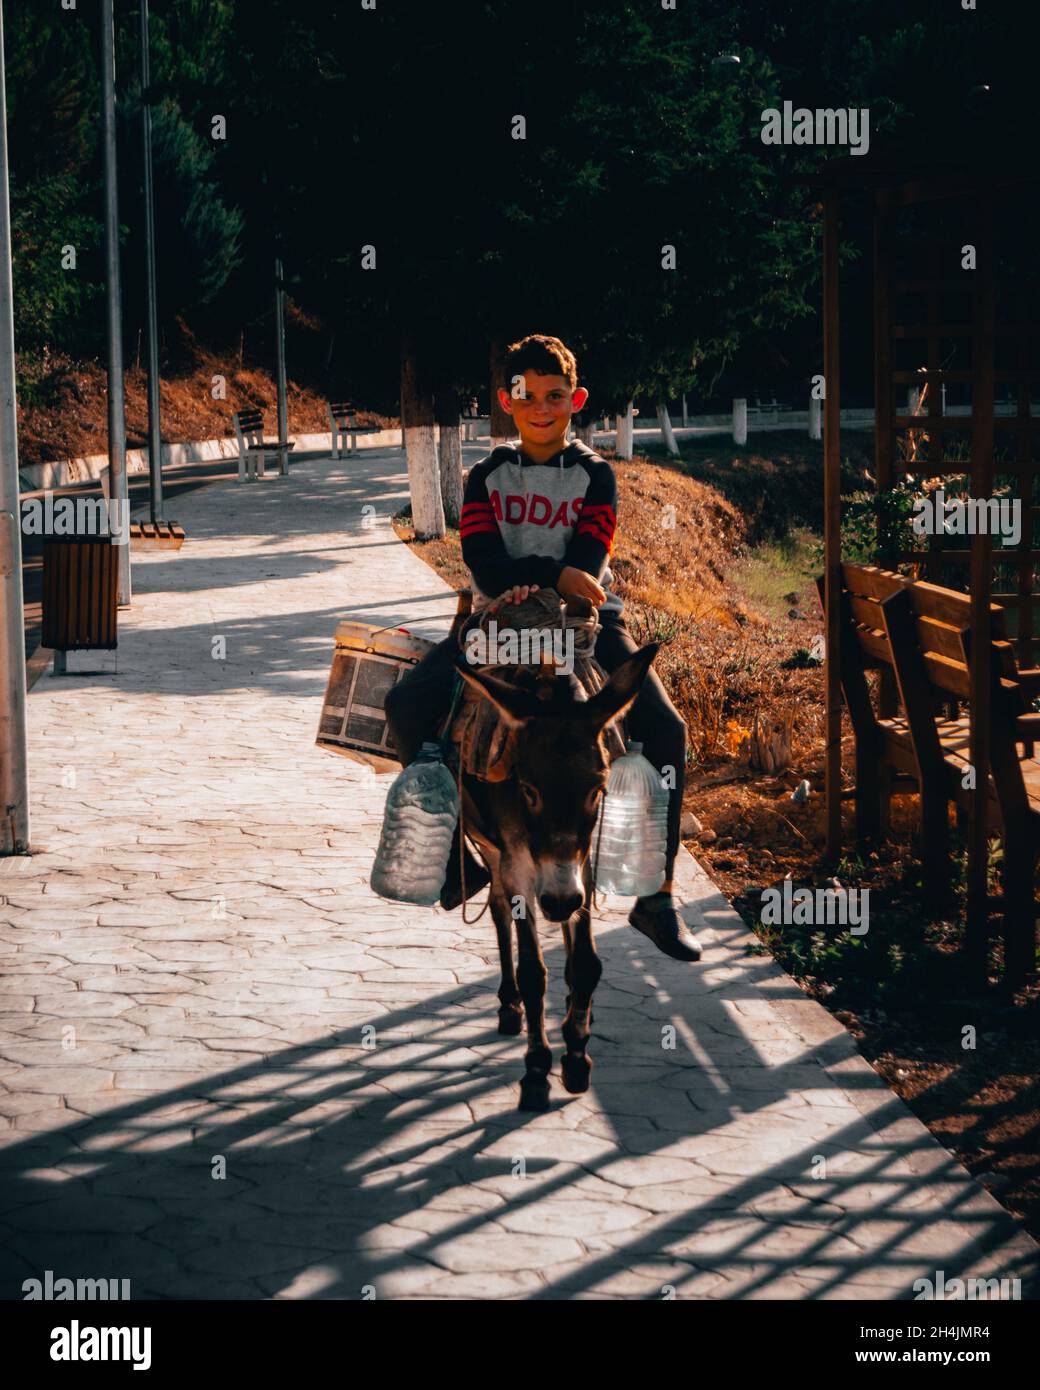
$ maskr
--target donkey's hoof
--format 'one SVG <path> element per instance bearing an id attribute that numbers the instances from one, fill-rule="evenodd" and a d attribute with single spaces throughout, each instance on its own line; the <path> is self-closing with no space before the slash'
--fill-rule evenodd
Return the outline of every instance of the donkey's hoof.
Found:
<path id="1" fill-rule="evenodd" d="M 548 1078 L 537 1074 L 528 1074 L 523 1077 L 520 1084 L 520 1095 L 518 1109 L 523 1112 L 543 1112 L 549 1109 L 550 1101 L 550 1084 Z"/>
<path id="2" fill-rule="evenodd" d="M 588 1090 L 589 1086 L 592 1067 L 592 1059 L 585 1054 L 565 1054 L 561 1059 L 561 1079 L 567 1092 L 571 1094 L 581 1094 Z"/>
<path id="3" fill-rule="evenodd" d="M 518 1004 L 500 1006 L 498 1013 L 498 1034 L 508 1036 L 517 1036 L 521 1033 L 523 1026 L 523 1018 L 522 1007 Z"/>

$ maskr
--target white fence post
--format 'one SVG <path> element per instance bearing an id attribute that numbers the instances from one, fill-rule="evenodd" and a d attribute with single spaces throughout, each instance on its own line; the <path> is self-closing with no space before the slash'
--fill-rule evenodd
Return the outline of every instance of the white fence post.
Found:
<path id="1" fill-rule="evenodd" d="M 748 427 L 747 402 L 746 398 L 738 398 L 733 400 L 733 440 L 738 446 L 747 444 Z"/>
<path id="2" fill-rule="evenodd" d="M 619 459 L 631 459 L 633 452 L 633 403 L 629 401 L 624 413 L 619 413 L 616 418 L 616 454 Z"/>

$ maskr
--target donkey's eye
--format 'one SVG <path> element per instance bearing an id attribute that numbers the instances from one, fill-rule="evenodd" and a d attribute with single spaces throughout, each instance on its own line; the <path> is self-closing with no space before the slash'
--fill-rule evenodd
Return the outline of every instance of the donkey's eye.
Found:
<path id="1" fill-rule="evenodd" d="M 521 789 L 525 800 L 527 804 L 532 810 L 537 809 L 540 802 L 539 792 L 530 784 L 526 783 L 521 783 Z"/>

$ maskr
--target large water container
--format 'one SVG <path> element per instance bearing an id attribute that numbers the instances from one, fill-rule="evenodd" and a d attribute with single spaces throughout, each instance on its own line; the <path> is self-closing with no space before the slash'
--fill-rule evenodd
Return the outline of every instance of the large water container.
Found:
<path id="1" fill-rule="evenodd" d="M 596 885 L 599 890 L 625 896 L 643 897 L 658 891 L 664 878 L 667 846 L 668 789 L 662 785 L 661 775 L 642 754 L 642 744 L 630 741 L 626 745 L 626 753 L 612 763 L 593 844 L 593 854 L 598 849 L 596 864 Z"/>
<path id="2" fill-rule="evenodd" d="M 371 877 L 371 886 L 376 893 L 391 900 L 423 905 L 437 903 L 445 877 L 454 829 L 458 818 L 458 796 L 454 779 L 442 759 L 440 746 L 433 741 L 422 744 L 418 758 L 398 775 L 388 793 L 381 836 Z"/>

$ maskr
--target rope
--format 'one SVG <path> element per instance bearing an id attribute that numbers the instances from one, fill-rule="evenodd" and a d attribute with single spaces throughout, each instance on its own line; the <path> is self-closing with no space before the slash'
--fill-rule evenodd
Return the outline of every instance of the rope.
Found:
<path id="1" fill-rule="evenodd" d="M 603 805 L 606 795 L 606 788 L 600 802 L 600 814 L 598 820 L 596 842 L 592 874 L 592 882 L 591 905 L 602 911 L 604 905 L 605 893 L 602 900 L 598 897 L 596 884 L 603 827 Z"/>

